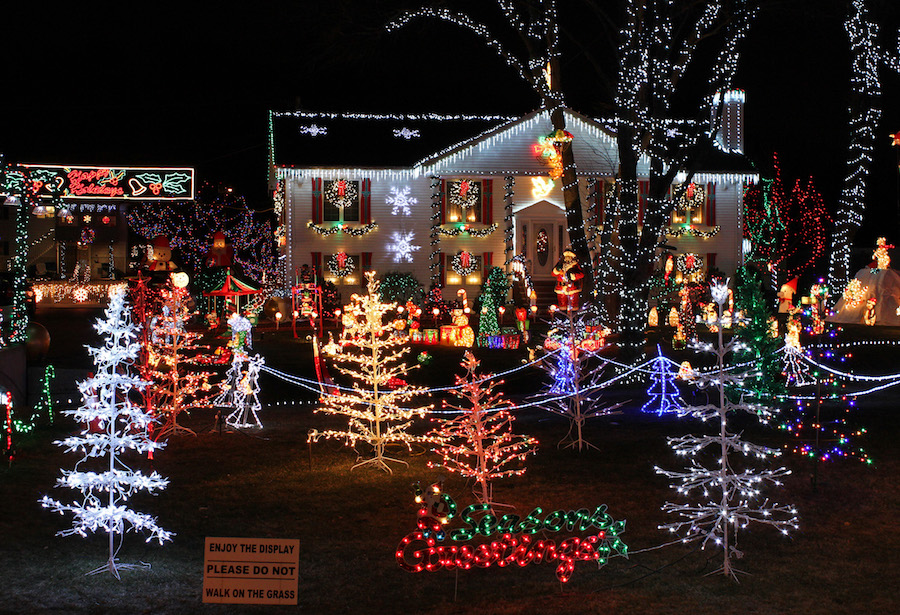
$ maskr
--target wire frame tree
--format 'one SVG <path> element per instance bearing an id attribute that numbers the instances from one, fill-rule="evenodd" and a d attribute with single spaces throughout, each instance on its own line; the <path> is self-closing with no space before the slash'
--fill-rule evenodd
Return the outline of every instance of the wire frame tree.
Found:
<path id="1" fill-rule="evenodd" d="M 718 422 L 718 433 L 713 435 L 690 435 L 667 439 L 677 455 L 691 457 L 691 466 L 682 471 L 670 471 L 656 467 L 656 472 L 676 481 L 673 486 L 682 497 L 699 491 L 702 499 L 695 503 L 666 503 L 662 510 L 678 515 L 679 520 L 658 527 L 674 533 L 684 533 L 684 542 L 699 540 L 704 548 L 710 543 L 723 548 L 723 565 L 713 573 L 719 572 L 736 580 L 738 572 L 734 567 L 733 560 L 744 555 L 736 548 L 738 531 L 753 523 L 775 527 L 784 534 L 798 527 L 797 511 L 793 506 L 770 503 L 768 499 L 760 501 L 762 484 L 781 485 L 781 479 L 791 473 L 785 468 L 756 470 L 751 468 L 738 471 L 732 466 L 735 453 L 761 460 L 782 454 L 778 450 L 746 442 L 738 434 L 729 432 L 726 427 L 728 415 L 738 412 L 751 414 L 766 422 L 773 415 L 769 409 L 758 405 L 730 401 L 726 393 L 727 386 L 739 386 L 746 374 L 728 371 L 724 357 L 742 344 L 734 338 L 726 344 L 723 339 L 723 305 L 728 299 L 727 283 L 711 284 L 713 299 L 717 305 L 718 318 L 715 323 L 718 329 L 717 344 L 697 344 L 698 349 L 714 353 L 716 357 L 716 368 L 708 373 L 698 373 L 694 382 L 700 387 L 709 387 L 718 398 L 716 402 L 700 406 L 688 406 L 678 411 L 679 416 L 692 416 L 705 421 Z M 697 458 L 708 450 L 714 463 L 709 466 L 703 465 Z"/>
<path id="2" fill-rule="evenodd" d="M 584 438 L 584 425 L 588 419 L 610 413 L 624 404 L 604 405 L 600 402 L 602 388 L 601 383 L 604 372 L 602 361 L 594 350 L 587 348 L 596 341 L 587 331 L 588 311 L 583 308 L 577 312 L 567 311 L 557 318 L 547 336 L 559 348 L 544 356 L 540 365 L 550 379 L 550 386 L 541 405 L 546 410 L 568 419 L 569 428 L 565 437 L 558 443 L 558 447 L 576 449 L 580 451 L 596 447 Z"/>
<path id="3" fill-rule="evenodd" d="M 354 464 L 351 469 L 371 464 L 392 474 L 388 461 L 408 465 L 405 461 L 387 456 L 386 447 L 392 444 L 400 444 L 410 449 L 413 443 L 434 443 L 431 436 L 414 434 L 409 431 L 415 417 L 422 418 L 432 405 L 413 407 L 406 405 L 424 392 L 424 388 L 407 385 L 401 378 L 418 366 L 407 366 L 401 358 L 410 351 L 406 336 L 392 334 L 393 328 L 387 315 L 396 309 L 396 303 L 382 303 L 379 299 L 379 284 L 375 277 L 375 271 L 365 273 L 368 291 L 366 295 L 352 295 L 352 304 L 345 306 L 344 313 L 350 324 L 345 324 L 344 337 L 347 341 L 343 352 L 333 358 L 338 364 L 337 371 L 353 380 L 353 390 L 341 388 L 320 397 L 321 406 L 314 411 L 350 417 L 347 429 L 325 430 L 310 430 L 308 440 L 314 442 L 321 438 L 345 440 L 354 449 L 359 441 L 373 448 L 373 457 Z"/>
<path id="4" fill-rule="evenodd" d="M 124 293 L 113 294 L 105 313 L 106 319 L 98 319 L 94 327 L 106 340 L 105 346 L 88 348 L 96 366 L 96 376 L 78 383 L 84 403 L 77 409 L 63 412 L 78 422 L 87 426 L 80 434 L 55 442 L 70 452 L 81 452 L 84 456 L 74 470 L 64 470 L 56 485 L 79 491 L 84 499 L 70 504 L 45 496 L 40 500 L 43 507 L 62 514 L 71 513 L 74 517 L 73 527 L 59 532 L 63 537 L 76 534 L 85 537 L 89 534 L 102 531 L 108 534 L 108 558 L 106 564 L 88 573 L 93 574 L 108 571 L 118 579 L 120 570 L 141 567 L 119 563 L 117 556 L 125 532 L 130 529 L 148 533 L 147 541 L 157 539 L 160 544 L 171 539 L 172 533 L 159 527 L 151 515 L 129 509 L 125 504 L 134 494 L 143 491 L 153 494 L 165 488 L 169 481 L 154 471 L 147 475 L 126 465 L 122 456 L 130 451 L 140 454 L 157 450 L 166 446 L 149 438 L 148 428 L 155 420 L 145 409 L 132 403 L 130 396 L 131 390 L 143 388 L 147 383 L 129 372 L 138 354 L 137 326 L 131 322 L 130 311 L 124 304 Z M 94 459 L 101 463 L 97 471 L 87 469 Z"/>
<path id="5" fill-rule="evenodd" d="M 507 477 L 520 475 L 525 472 L 524 457 L 534 453 L 537 440 L 531 437 L 512 433 L 513 416 L 507 409 L 513 405 L 502 397 L 502 393 L 493 391 L 504 381 L 494 381 L 491 374 L 476 376 L 479 363 L 470 351 L 466 351 L 461 365 L 467 372 L 464 376 L 456 376 L 456 388 L 452 391 L 460 400 L 459 406 L 445 401 L 442 406 L 460 412 L 457 417 L 450 419 L 435 419 L 440 424 L 432 433 L 433 438 L 441 443 L 435 450 L 443 458 L 439 465 L 429 461 L 429 467 L 443 467 L 466 478 L 475 480 L 475 494 L 482 504 L 493 505 L 492 481 Z"/>

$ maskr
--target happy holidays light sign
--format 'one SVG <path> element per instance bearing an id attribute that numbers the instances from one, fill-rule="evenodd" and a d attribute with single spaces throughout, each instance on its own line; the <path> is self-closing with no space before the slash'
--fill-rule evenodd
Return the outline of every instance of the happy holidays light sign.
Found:
<path id="1" fill-rule="evenodd" d="M 59 196 L 68 199 L 127 199 L 150 200 L 186 200 L 193 199 L 194 169 L 190 168 L 74 166 L 23 164 L 21 168 L 26 169 L 35 195 L 39 197 Z"/>
<path id="2" fill-rule="evenodd" d="M 577 561 L 593 561 L 602 567 L 614 552 L 627 558 L 627 547 L 618 536 L 624 531 L 625 520 L 616 521 L 608 514 L 606 504 L 593 509 L 558 510 L 545 514 L 539 506 L 523 519 L 519 515 L 505 514 L 499 517 L 493 514 L 489 504 L 474 504 L 466 508 L 458 518 L 467 526 L 450 530 L 447 526 L 457 515 L 457 505 L 451 496 L 442 492 L 439 483 L 424 491 L 416 486 L 416 500 L 420 505 L 417 515 L 417 529 L 402 539 L 395 553 L 396 560 L 403 570 L 414 572 L 460 569 L 503 567 L 514 564 L 521 567 L 534 563 L 556 563 L 556 574 L 561 583 L 570 580 Z M 566 533 L 558 539 L 535 536 L 548 533 Z M 497 538 L 493 540 L 485 540 L 478 537 Z"/>

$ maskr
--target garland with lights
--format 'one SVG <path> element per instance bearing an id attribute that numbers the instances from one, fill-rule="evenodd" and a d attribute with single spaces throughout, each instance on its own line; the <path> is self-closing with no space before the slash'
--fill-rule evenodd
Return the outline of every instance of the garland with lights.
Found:
<path id="1" fill-rule="evenodd" d="M 446 228 L 441 226 L 437 227 L 437 232 L 441 235 L 455 237 L 467 232 L 469 236 L 476 238 L 484 238 L 490 236 L 498 227 L 498 223 L 493 223 L 482 229 L 476 229 L 466 224 L 451 228 Z"/>
<path id="2" fill-rule="evenodd" d="M 78 384 L 84 403 L 77 409 L 64 412 L 78 423 L 88 425 L 80 434 L 55 442 L 70 452 L 80 451 L 85 455 L 73 471 L 64 470 L 56 485 L 80 491 L 84 499 L 70 504 L 45 496 L 40 500 L 43 507 L 60 514 L 71 513 L 74 517 L 74 527 L 58 532 L 61 536 L 78 535 L 85 537 L 90 533 L 101 531 L 108 534 L 108 559 L 104 565 L 94 570 L 91 574 L 108 571 L 119 579 L 119 570 L 139 567 L 119 563 L 117 554 L 126 531 L 146 532 L 161 544 L 171 539 L 172 533 L 157 526 L 156 517 L 127 508 L 125 504 L 134 493 L 145 491 L 151 494 L 165 489 L 169 481 L 154 471 L 148 475 L 130 468 L 122 461 L 121 454 L 126 452 L 147 453 L 163 448 L 164 444 L 152 440 L 147 433 L 154 420 L 151 414 L 129 400 L 129 391 L 143 388 L 147 383 L 129 373 L 129 365 L 138 356 L 137 326 L 131 322 L 130 311 L 125 305 L 123 293 L 116 293 L 105 312 L 105 319 L 96 319 L 95 330 L 106 339 L 103 347 L 88 347 L 95 362 L 97 375 Z M 99 472 L 87 470 L 91 459 L 103 460 Z M 117 536 L 121 540 L 118 548 L 115 543 Z"/>
<path id="3" fill-rule="evenodd" d="M 329 226 L 319 225 L 312 222 L 307 223 L 308 228 L 312 229 L 322 236 L 329 236 L 334 235 L 340 232 L 351 236 L 360 237 L 370 233 L 378 228 L 378 224 L 374 222 L 368 223 L 363 225 L 353 226 L 347 223 L 336 222 Z"/>
<path id="4" fill-rule="evenodd" d="M 337 277 L 343 278 L 355 271 L 356 267 L 353 257 L 349 256 L 344 252 L 340 252 L 331 255 L 327 262 L 328 268 L 331 274 Z"/>
<path id="5" fill-rule="evenodd" d="M 780 455 L 780 451 L 742 441 L 740 435 L 726 430 L 726 417 L 733 412 L 749 413 L 766 423 L 774 414 L 764 406 L 729 401 L 725 387 L 740 385 L 746 373 L 725 369 L 725 356 L 741 345 L 737 338 L 725 343 L 723 339 L 723 306 L 728 300 L 727 283 L 716 282 L 711 285 L 712 297 L 717 306 L 717 344 L 696 345 L 700 349 L 716 354 L 716 369 L 709 373 L 695 373 L 694 383 L 700 388 L 710 387 L 716 401 L 700 406 L 687 406 L 677 411 L 679 416 L 692 416 L 703 421 L 718 421 L 718 435 L 668 437 L 669 444 L 679 456 L 691 456 L 691 466 L 684 471 L 670 471 L 655 467 L 658 473 L 676 481 L 672 486 L 683 496 L 699 490 L 705 500 L 695 504 L 666 503 L 662 510 L 678 515 L 680 520 L 658 526 L 673 533 L 684 532 L 684 541 L 699 540 L 703 548 L 711 543 L 723 549 L 723 565 L 717 572 L 737 579 L 732 560 L 743 555 L 736 547 L 738 530 L 754 523 L 775 527 L 784 534 L 798 527 L 797 511 L 793 506 L 754 502 L 762 484 L 781 485 L 781 479 L 791 473 L 785 468 L 756 470 L 748 467 L 738 473 L 728 458 L 731 452 L 740 452 L 746 457 L 754 456 L 760 459 Z M 708 468 L 696 460 L 697 454 L 706 450 L 721 451 L 718 463 Z"/>

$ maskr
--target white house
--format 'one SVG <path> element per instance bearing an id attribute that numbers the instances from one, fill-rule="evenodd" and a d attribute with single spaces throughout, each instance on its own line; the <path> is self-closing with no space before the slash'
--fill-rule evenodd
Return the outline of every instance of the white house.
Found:
<path id="1" fill-rule="evenodd" d="M 411 272 L 427 288 L 431 282 L 446 286 L 445 297 L 454 297 L 459 287 L 475 295 L 488 267 L 508 267 L 514 255 L 524 255 L 534 281 L 551 279 L 551 271 L 568 242 L 560 182 L 551 182 L 550 172 L 553 165 L 540 141 L 553 131 L 548 112 L 539 110 L 522 117 L 358 114 L 350 113 L 272 112 L 270 119 L 270 161 L 277 213 L 281 216 L 280 243 L 290 278 L 307 264 L 338 285 L 358 292 L 364 270 Z M 741 210 L 744 183 L 756 179 L 741 155 L 743 92 L 727 94 L 720 150 L 714 154 L 715 165 L 692 177 L 698 188 L 692 211 L 673 215 L 673 232 L 664 243 L 701 256 L 706 264 L 732 274 L 741 261 Z M 588 240 L 592 243 L 603 223 L 604 181 L 612 181 L 618 166 L 615 137 L 602 123 L 567 109 L 566 121 L 576 162 Z M 647 162 L 640 163 L 639 176 L 648 177 Z M 688 214 L 693 225 L 683 233 Z M 647 182 L 641 182 L 642 201 Z"/>

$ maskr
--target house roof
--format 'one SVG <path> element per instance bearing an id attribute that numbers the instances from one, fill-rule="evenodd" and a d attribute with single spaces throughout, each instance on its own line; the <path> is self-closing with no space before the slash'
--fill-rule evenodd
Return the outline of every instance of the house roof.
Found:
<path id="1" fill-rule="evenodd" d="M 552 130 L 547 110 L 539 109 L 522 116 L 484 116 L 464 115 L 329 113 L 298 111 L 271 113 L 270 160 L 276 167 L 383 169 L 424 169 L 436 173 L 480 171 L 507 174 L 512 170 L 493 166 L 512 163 L 515 169 L 528 173 L 541 173 L 546 170 L 530 151 L 531 136 L 517 134 L 539 126 L 546 134 Z M 590 118 L 566 108 L 567 129 L 576 133 L 575 146 L 579 172 L 607 176 L 615 175 L 618 157 L 614 134 L 603 121 Z M 702 156 L 697 167 L 704 176 L 721 174 L 740 176 L 756 175 L 756 171 L 744 155 L 712 147 Z M 495 146 L 522 138 L 498 161 Z M 647 160 L 642 156 L 638 173 L 647 173 Z"/>
<path id="2" fill-rule="evenodd" d="M 272 112 L 270 145 L 273 149 L 273 163 L 281 167 L 347 167 L 370 168 L 408 168 L 444 149 L 458 143 L 470 140 L 516 120 L 519 116 L 484 116 L 466 115 L 325 113 L 294 111 L 290 112 Z"/>

